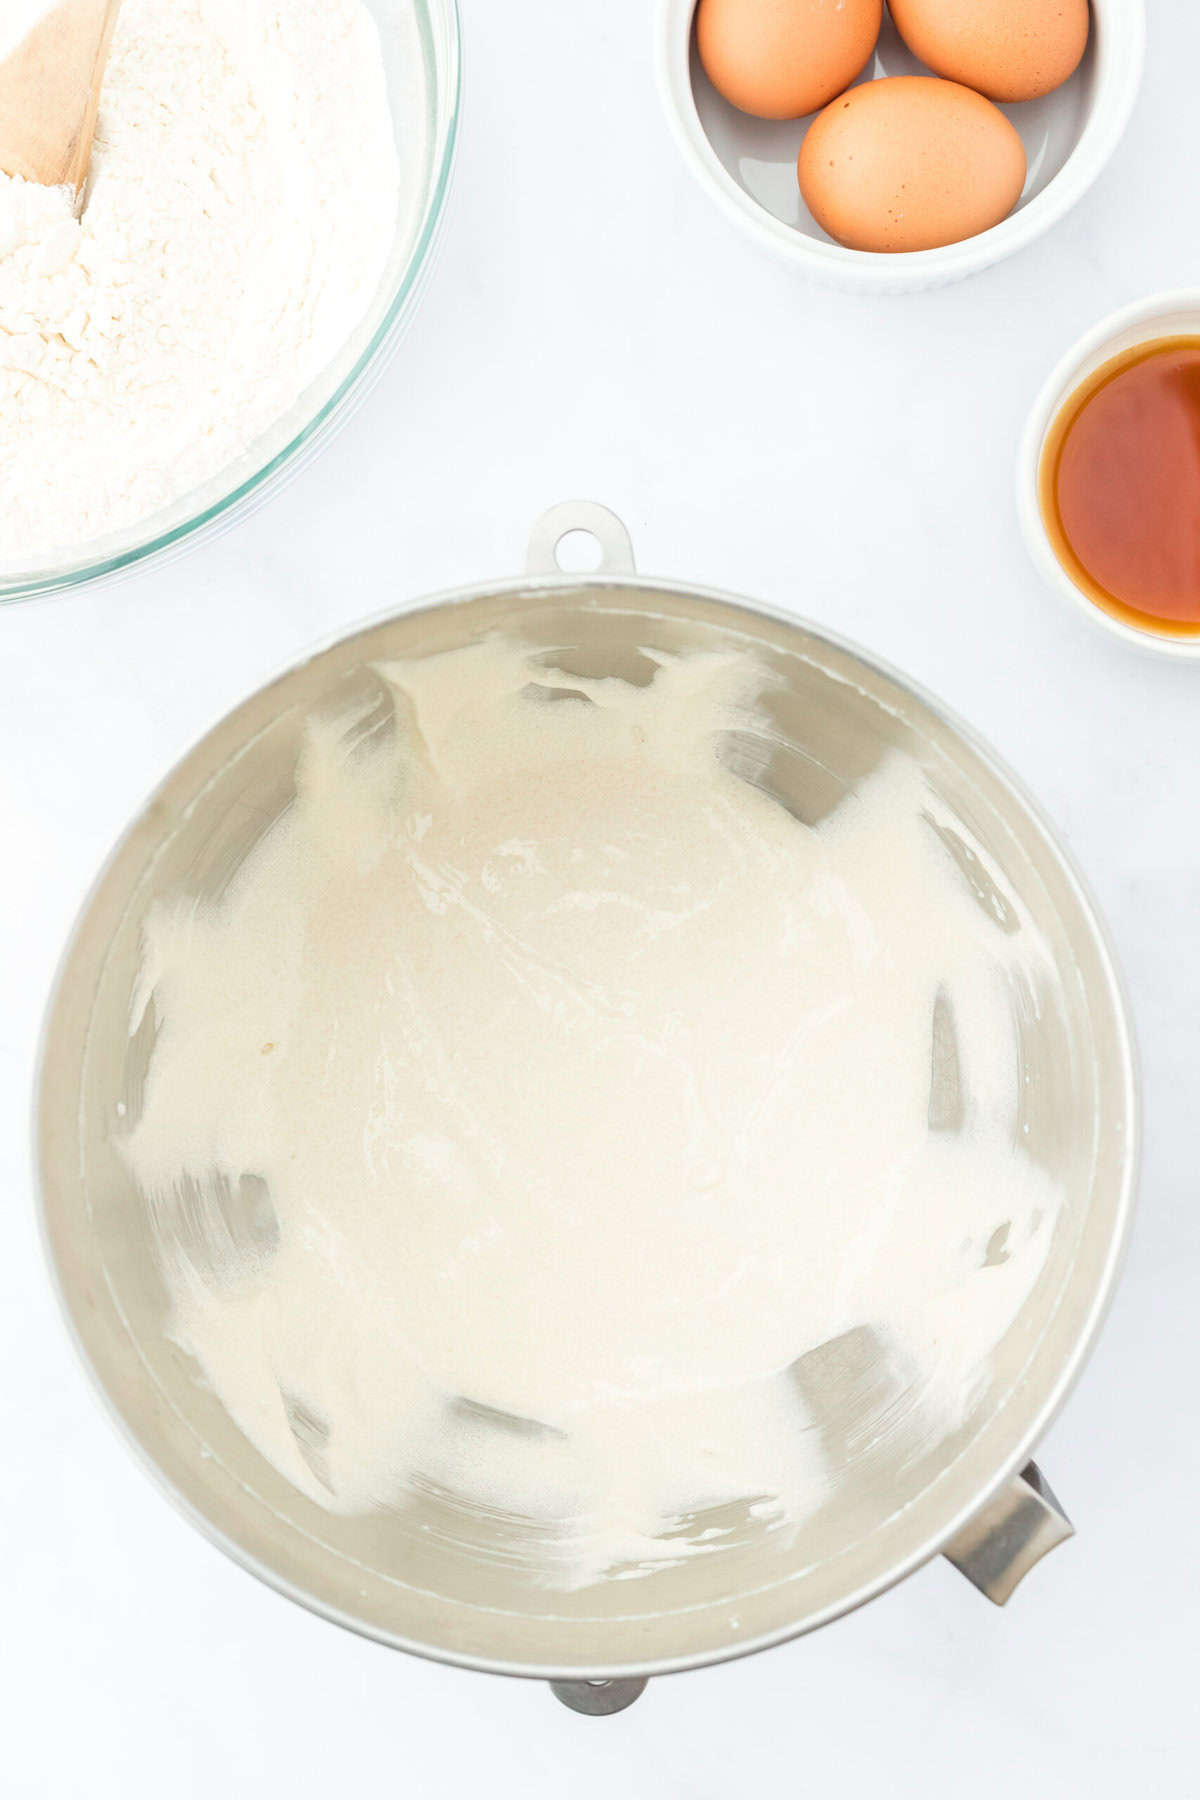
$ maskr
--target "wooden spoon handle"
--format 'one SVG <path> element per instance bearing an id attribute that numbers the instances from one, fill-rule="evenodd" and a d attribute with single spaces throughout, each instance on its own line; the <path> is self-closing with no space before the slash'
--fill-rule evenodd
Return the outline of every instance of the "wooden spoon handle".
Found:
<path id="1" fill-rule="evenodd" d="M 60 0 L 0 67 L 0 170 L 48 186 L 67 186 L 77 193 L 87 174 L 95 128 L 100 89 L 121 0 Z"/>

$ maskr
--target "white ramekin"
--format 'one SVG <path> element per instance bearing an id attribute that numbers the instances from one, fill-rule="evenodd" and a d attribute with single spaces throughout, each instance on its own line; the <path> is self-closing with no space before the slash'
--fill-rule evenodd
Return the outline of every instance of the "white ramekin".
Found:
<path id="1" fill-rule="evenodd" d="M 1130 623 L 1104 609 L 1079 588 L 1054 553 L 1043 520 L 1039 496 L 1039 469 L 1046 436 L 1063 403 L 1092 372 L 1127 349 L 1158 338 L 1193 334 L 1200 338 L 1200 288 L 1160 293 L 1141 300 L 1105 318 L 1072 347 L 1049 375 L 1028 418 L 1018 458 L 1017 501 L 1022 531 L 1035 564 L 1048 582 L 1082 608 L 1090 618 L 1129 643 L 1177 658 L 1200 659 L 1200 636 L 1183 637 Z"/>
<path id="2" fill-rule="evenodd" d="M 1143 0 L 1092 0 L 1093 39 L 1083 66 L 1059 94 L 1027 105 L 1040 108 L 1067 107 L 1082 110 L 1083 127 L 1056 174 L 1000 224 L 964 242 L 928 251 L 893 254 L 864 253 L 835 244 L 811 226 L 788 223 L 771 212 L 742 185 L 718 155 L 702 121 L 696 93 L 697 70 L 692 29 L 696 0 L 660 0 L 658 59 L 660 89 L 671 126 L 689 167 L 726 214 L 777 254 L 810 275 L 843 290 L 885 294 L 930 289 L 971 275 L 1027 246 L 1061 219 L 1090 187 L 1111 156 L 1126 126 L 1139 86 L 1144 58 L 1145 14 Z M 887 21 L 879 53 L 867 73 L 891 73 L 919 67 L 899 45 Z M 759 121 L 746 120 L 746 160 L 753 162 Z M 796 153 L 807 122 L 796 121 Z M 1021 108 L 1005 108 L 1020 125 Z"/>

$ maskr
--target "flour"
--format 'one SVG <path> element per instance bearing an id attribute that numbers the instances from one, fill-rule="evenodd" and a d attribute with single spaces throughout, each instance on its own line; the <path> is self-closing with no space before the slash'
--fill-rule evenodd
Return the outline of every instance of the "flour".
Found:
<path id="1" fill-rule="evenodd" d="M 361 0 L 124 0 L 102 94 L 90 179 L 79 221 L 69 195 L 0 175 L 0 563 L 26 567 L 131 526 L 225 471 L 283 414 L 340 349 L 374 299 L 396 237 L 413 206 L 423 145 L 409 142 L 399 161 L 376 26 Z M 396 16 L 411 35 L 411 66 L 420 66 L 415 24 L 402 6 Z M 398 120 L 402 138 L 417 127 Z"/>
<path id="2" fill-rule="evenodd" d="M 936 826 L 947 822 L 915 768 L 890 762 L 814 831 L 720 761 L 721 734 L 750 720 L 764 671 L 744 653 L 667 660 L 647 687 L 558 675 L 518 645 L 497 638 L 460 652 L 382 670 L 396 727 L 328 721 L 311 726 L 294 801 L 216 903 L 162 905 L 149 917 L 133 1030 L 152 1006 L 158 1035 L 125 1154 L 148 1201 L 174 1308 L 170 1328 L 242 1430 L 302 1492 L 337 1512 L 398 1505 L 423 1486 L 538 1523 L 538 1574 L 567 1587 L 712 1549 L 711 1509 L 737 1501 L 765 1528 L 794 1526 L 827 1496 L 831 1477 L 792 1372 L 804 1354 L 863 1326 L 879 1335 L 929 1443 L 962 1424 L 1045 1259 L 1060 1194 L 1013 1143 L 1017 1077 L 1007 973 L 1044 952 L 1035 933 L 1003 934 L 970 891 Z M 931 1130 L 931 1042 L 936 1009 L 953 1008 L 962 1116 Z"/>

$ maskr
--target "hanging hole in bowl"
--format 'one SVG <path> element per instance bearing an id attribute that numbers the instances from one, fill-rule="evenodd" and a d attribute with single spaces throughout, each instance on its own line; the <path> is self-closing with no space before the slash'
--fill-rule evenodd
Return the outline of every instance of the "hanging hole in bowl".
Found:
<path id="1" fill-rule="evenodd" d="M 554 554 L 558 567 L 565 573 L 589 573 L 598 570 L 603 562 L 604 552 L 599 539 L 588 529 L 576 528 L 564 533 L 556 542 Z"/>

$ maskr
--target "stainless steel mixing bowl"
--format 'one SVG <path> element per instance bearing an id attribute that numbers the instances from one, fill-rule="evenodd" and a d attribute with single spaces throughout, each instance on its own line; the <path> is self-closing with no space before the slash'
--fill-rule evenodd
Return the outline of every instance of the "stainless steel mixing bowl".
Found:
<path id="1" fill-rule="evenodd" d="M 66 1308 L 86 1359 L 130 1439 L 191 1519 L 249 1570 L 329 1618 L 395 1646 L 483 1670 L 548 1678 L 580 1710 L 613 1710 L 639 1691 L 643 1678 L 766 1647 L 843 1614 L 943 1551 L 997 1601 L 1069 1527 L 1028 1458 L 1087 1355 L 1113 1286 L 1130 1215 L 1137 1163 L 1139 1100 L 1130 1028 L 1109 945 L 1080 881 L 1032 804 L 973 734 L 896 676 L 832 637 L 722 595 L 638 577 L 624 528 L 601 507 L 558 507 L 535 528 L 526 577 L 449 595 L 355 631 L 281 676 L 221 722 L 168 777 L 117 849 L 82 912 L 48 1016 L 38 1122 L 45 1228 Z M 762 1528 L 735 1529 L 724 1549 L 640 1576 L 564 1594 L 534 1584 L 519 1551 L 520 1526 L 434 1493 L 365 1517 L 335 1517 L 300 1495 L 248 1443 L 164 1329 L 166 1298 L 143 1206 L 115 1144 L 137 1111 L 155 1028 L 152 1008 L 132 1041 L 128 1032 L 142 918 L 158 896 L 216 894 L 290 801 L 304 723 L 316 712 L 385 699 L 374 663 L 452 648 L 493 630 L 514 631 L 574 673 L 648 678 L 644 651 L 749 644 L 780 678 L 768 701 L 769 729 L 730 748 L 743 767 L 802 818 L 814 822 L 891 751 L 914 758 L 964 835 L 942 834 L 997 933 L 1021 930 L 1020 918 L 967 845 L 980 845 L 1049 946 L 1052 974 L 1011 994 L 1013 1053 L 1018 1065 L 1012 1139 L 1059 1181 L 1066 1197 L 1042 1277 L 996 1354 L 989 1387 L 957 1436 L 934 1443 L 874 1427 L 894 1403 L 867 1332 L 853 1334 L 805 1359 L 804 1385 L 837 1476 L 834 1498 L 791 1539 Z M 602 566 L 585 576 L 562 573 L 555 548 L 571 528 L 590 529 L 602 548 Z"/>

